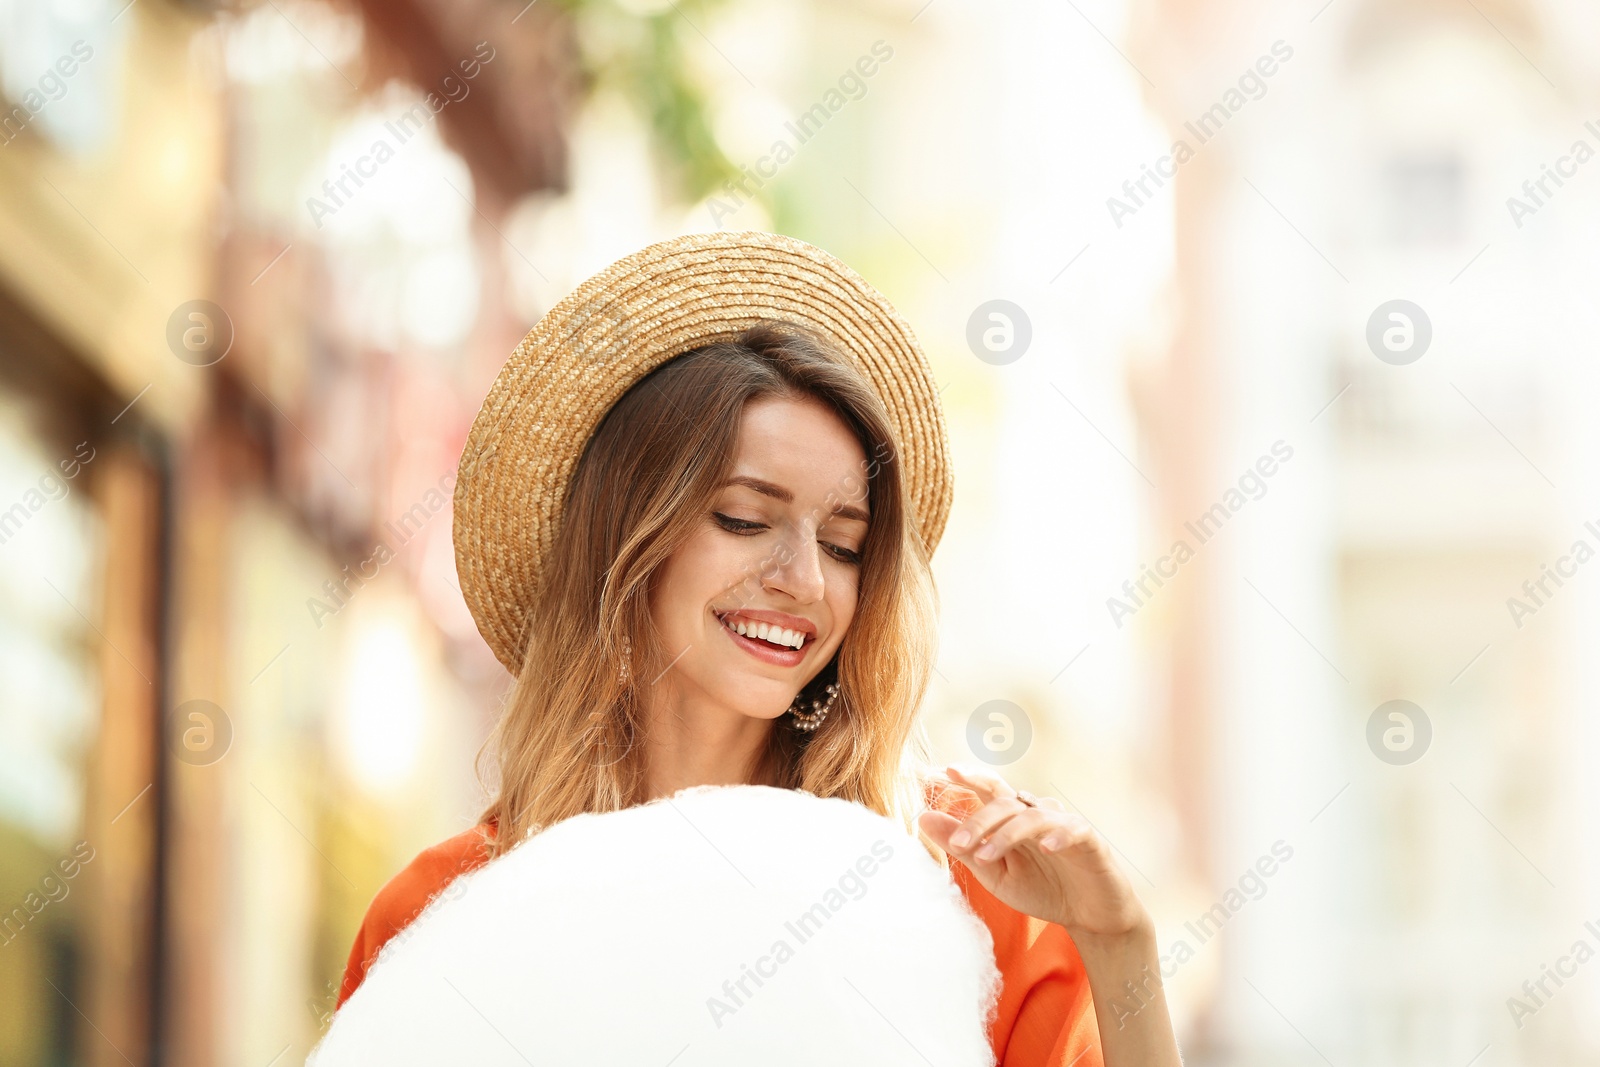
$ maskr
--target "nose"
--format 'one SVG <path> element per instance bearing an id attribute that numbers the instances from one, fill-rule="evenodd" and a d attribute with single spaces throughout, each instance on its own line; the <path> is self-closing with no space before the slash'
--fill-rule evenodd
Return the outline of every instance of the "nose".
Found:
<path id="1" fill-rule="evenodd" d="M 800 603 L 813 603 L 822 599 L 825 587 L 820 555 L 822 548 L 813 531 L 792 528 L 789 536 L 782 541 L 775 557 L 763 571 L 764 584 L 769 588 L 783 591 Z"/>

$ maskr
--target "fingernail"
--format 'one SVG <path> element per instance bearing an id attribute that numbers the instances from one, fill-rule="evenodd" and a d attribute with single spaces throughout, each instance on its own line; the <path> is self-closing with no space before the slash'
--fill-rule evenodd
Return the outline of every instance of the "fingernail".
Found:
<path id="1" fill-rule="evenodd" d="M 952 846 L 959 848 L 967 845 L 971 839 L 970 835 L 967 831 L 961 830 L 953 834 L 950 840 Z"/>
<path id="2" fill-rule="evenodd" d="M 1040 845 L 1043 850 L 1048 851 L 1054 851 L 1057 847 L 1059 842 L 1055 836 L 1048 836 L 1040 841 Z"/>
<path id="3" fill-rule="evenodd" d="M 976 858 L 983 860 L 991 859 L 997 852 L 996 846 L 991 843 L 985 845 L 977 851 Z"/>

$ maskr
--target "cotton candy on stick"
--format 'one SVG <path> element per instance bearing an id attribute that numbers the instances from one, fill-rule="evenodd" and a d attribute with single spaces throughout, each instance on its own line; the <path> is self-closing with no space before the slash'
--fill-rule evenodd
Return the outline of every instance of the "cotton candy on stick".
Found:
<path id="1" fill-rule="evenodd" d="M 895 823 L 856 803 L 763 786 L 698 787 L 627 810 L 568 818 L 458 881 L 387 945 L 307 1061 L 314 1067 L 591 1064 L 660 1067 L 845 1064 L 992 1067 L 994 1060 L 986 1034 L 1000 986 L 989 932 L 946 873 Z"/>

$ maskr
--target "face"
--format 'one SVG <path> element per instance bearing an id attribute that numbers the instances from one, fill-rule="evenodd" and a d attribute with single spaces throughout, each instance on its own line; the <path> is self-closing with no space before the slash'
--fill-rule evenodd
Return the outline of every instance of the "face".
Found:
<path id="1" fill-rule="evenodd" d="M 655 682 L 671 707 L 702 706 L 770 720 L 784 713 L 799 689 L 831 661 L 853 619 L 859 590 L 860 560 L 869 522 L 864 451 L 849 427 L 830 409 L 814 399 L 766 398 L 749 403 L 743 414 L 732 471 L 687 540 L 657 572 L 650 603 L 651 614 L 669 655 L 679 656 Z"/>

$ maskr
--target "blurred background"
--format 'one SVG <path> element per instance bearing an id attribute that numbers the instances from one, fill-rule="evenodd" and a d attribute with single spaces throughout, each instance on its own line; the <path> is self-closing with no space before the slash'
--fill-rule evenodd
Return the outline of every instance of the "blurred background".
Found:
<path id="1" fill-rule="evenodd" d="M 509 680 L 478 636 L 454 580 L 449 489 L 466 431 L 500 364 L 540 314 L 588 274 L 656 239 L 715 228 L 780 230 L 834 251 L 885 292 L 918 330 L 942 389 L 957 470 L 956 508 L 935 561 L 944 623 L 926 719 L 939 758 L 992 763 L 1015 784 L 1059 796 L 1107 835 L 1155 916 L 1182 1043 L 1191 1064 L 1600 1064 L 1600 563 L 1600 380 L 1595 347 L 1600 127 L 1600 11 L 1576 0 L 1068 0 L 812 2 L 792 0 L 277 0 L 229 5 L 171 0 L 0 0 L 0 1064 L 269 1065 L 301 1061 L 328 1023 L 346 954 L 371 895 L 419 850 L 471 825 L 484 799 L 471 766 Z"/>

